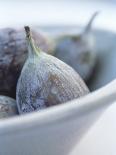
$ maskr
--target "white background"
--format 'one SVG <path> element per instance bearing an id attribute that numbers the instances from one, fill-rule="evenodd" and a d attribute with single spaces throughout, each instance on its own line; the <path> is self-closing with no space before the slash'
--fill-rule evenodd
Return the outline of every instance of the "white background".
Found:
<path id="1" fill-rule="evenodd" d="M 95 26 L 100 27 L 113 30 L 112 29 L 112 28 L 116 30 L 116 20 L 115 22 L 116 17 L 115 13 L 116 7 L 116 2 L 113 1 L 115 0 L 110 0 L 106 2 L 105 0 L 97 1 L 93 0 L 89 1 L 79 0 L 58 0 L 60 1 L 52 0 L 41 0 L 43 1 L 35 0 L 19 0 L 21 1 L 15 0 L 10 1 L 8 0 L 0 0 L 0 27 L 4 27 L 13 25 L 18 26 L 23 26 L 28 24 L 33 25 L 61 25 L 59 24 L 66 25 L 75 25 L 79 23 L 81 24 L 85 24 L 94 12 L 97 10 L 101 12 L 100 16 L 95 21 Z"/>

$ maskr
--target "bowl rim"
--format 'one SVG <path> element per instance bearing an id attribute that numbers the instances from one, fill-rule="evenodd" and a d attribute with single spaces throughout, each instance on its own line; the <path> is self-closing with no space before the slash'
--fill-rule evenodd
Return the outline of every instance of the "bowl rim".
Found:
<path id="1" fill-rule="evenodd" d="M 115 102 L 116 100 L 116 79 L 112 81 L 105 86 L 83 97 L 70 101 L 65 104 L 57 105 L 43 110 L 25 114 L 24 115 L 20 115 L 13 117 L 1 120 L 0 121 L 0 136 L 10 132 L 11 133 L 12 131 L 12 133 L 36 126 L 54 125 L 56 123 L 63 121 L 68 121 L 67 117 L 73 117 L 70 119 L 73 119 L 77 114 L 79 118 L 80 117 L 88 112 L 88 108 L 89 109 L 91 110 L 101 106 L 109 105 Z"/>

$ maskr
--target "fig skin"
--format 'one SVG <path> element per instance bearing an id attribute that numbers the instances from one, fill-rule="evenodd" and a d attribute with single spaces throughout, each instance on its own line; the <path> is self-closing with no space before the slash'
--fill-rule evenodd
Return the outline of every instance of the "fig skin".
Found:
<path id="1" fill-rule="evenodd" d="M 98 13 L 99 12 L 95 12 L 92 16 L 85 28 L 82 32 L 83 33 L 77 34 L 69 34 L 61 35 L 57 37 L 53 38 L 55 39 L 54 44 L 54 56 L 63 61 L 75 69 L 80 75 L 83 79 L 83 80 L 87 82 L 90 78 L 92 75 L 94 68 L 96 64 L 97 59 L 97 55 L 95 49 L 95 38 L 92 32 L 92 24 L 94 20 Z"/>
<path id="2" fill-rule="evenodd" d="M 1 119 L 14 116 L 17 115 L 18 115 L 18 111 L 17 107 L 16 102 L 14 99 L 7 96 L 0 95 L 0 119 Z"/>
<path id="3" fill-rule="evenodd" d="M 57 39 L 55 44 L 56 44 L 55 48 L 54 49 L 54 56 L 63 61 L 69 65 L 77 71 L 83 79 L 83 80 L 87 82 L 90 78 L 92 75 L 94 68 L 96 64 L 97 58 L 95 48 L 95 44 L 94 39 L 92 35 L 88 37 L 87 35 L 86 39 L 84 35 L 84 37 L 80 36 L 69 35 L 65 35 L 65 36 L 58 38 Z"/>
<path id="4" fill-rule="evenodd" d="M 16 86 L 18 78 L 20 74 L 22 68 L 27 57 L 28 50 L 26 44 L 25 33 L 23 29 L 7 28 L 3 28 L 5 29 L 0 29 L 0 94 L 9 96 L 15 98 L 16 94 Z M 37 34 L 34 30 L 32 30 L 32 34 L 35 41 L 39 47 L 46 52 L 48 52 L 50 49 L 50 45 L 48 41 L 44 35 L 38 32 Z"/>
<path id="5" fill-rule="evenodd" d="M 50 106 L 59 104 L 64 103 L 66 102 L 85 95 L 89 93 L 89 90 L 84 82 L 80 77 L 76 71 L 66 64 L 60 60 L 51 55 L 47 54 L 37 47 L 32 38 L 30 34 L 30 30 L 29 27 L 25 27 L 25 28 L 27 35 L 28 49 L 29 55 L 25 63 L 18 81 L 16 94 L 16 98 L 18 109 L 20 114 L 30 112 L 37 110 L 43 109 Z"/>

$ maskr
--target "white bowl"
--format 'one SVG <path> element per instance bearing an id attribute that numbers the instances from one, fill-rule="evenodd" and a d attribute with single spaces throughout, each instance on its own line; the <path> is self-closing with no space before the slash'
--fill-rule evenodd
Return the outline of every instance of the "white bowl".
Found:
<path id="1" fill-rule="evenodd" d="M 99 57 L 99 62 L 101 62 L 101 68 L 97 68 L 97 71 L 94 80 L 91 84 L 91 88 L 96 89 L 105 85 L 106 86 L 95 91 L 84 97 L 68 102 L 68 103 L 56 106 L 37 112 L 35 112 L 21 116 L 19 116 L 12 118 L 0 121 L 0 155 L 32 155 L 67 155 L 80 140 L 83 135 L 88 131 L 89 127 L 93 125 L 107 107 L 116 101 L 116 80 L 111 81 L 116 77 L 113 70 L 115 61 L 113 63 L 113 58 L 112 58 L 115 54 L 114 49 L 114 45 L 115 34 L 109 32 L 105 32 L 101 30 L 96 30 L 95 33 L 98 42 L 97 47 L 101 53 L 99 53 L 100 59 Z M 109 48 L 110 54 L 107 53 Z M 112 81 L 111 83 L 108 82 Z M 109 83 L 108 85 L 105 84 Z"/>

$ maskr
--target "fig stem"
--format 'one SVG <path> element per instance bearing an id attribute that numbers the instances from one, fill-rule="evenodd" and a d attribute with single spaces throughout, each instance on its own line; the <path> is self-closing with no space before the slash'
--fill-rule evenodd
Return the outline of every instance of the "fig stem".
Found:
<path id="1" fill-rule="evenodd" d="M 92 24 L 97 15 L 101 12 L 99 11 L 95 11 L 97 12 L 93 12 L 95 13 L 93 14 L 85 28 L 84 33 L 86 33 L 90 32 Z"/>
<path id="2" fill-rule="evenodd" d="M 23 27 L 25 28 L 25 30 L 27 38 L 31 37 L 30 36 L 30 27 L 28 26 Z"/>
<path id="3" fill-rule="evenodd" d="M 32 39 L 31 31 L 29 26 L 24 26 L 24 27 L 26 34 L 28 45 L 29 56 L 32 55 L 39 55 L 37 54 L 41 51 L 40 50 L 37 46 L 33 38 Z"/>

